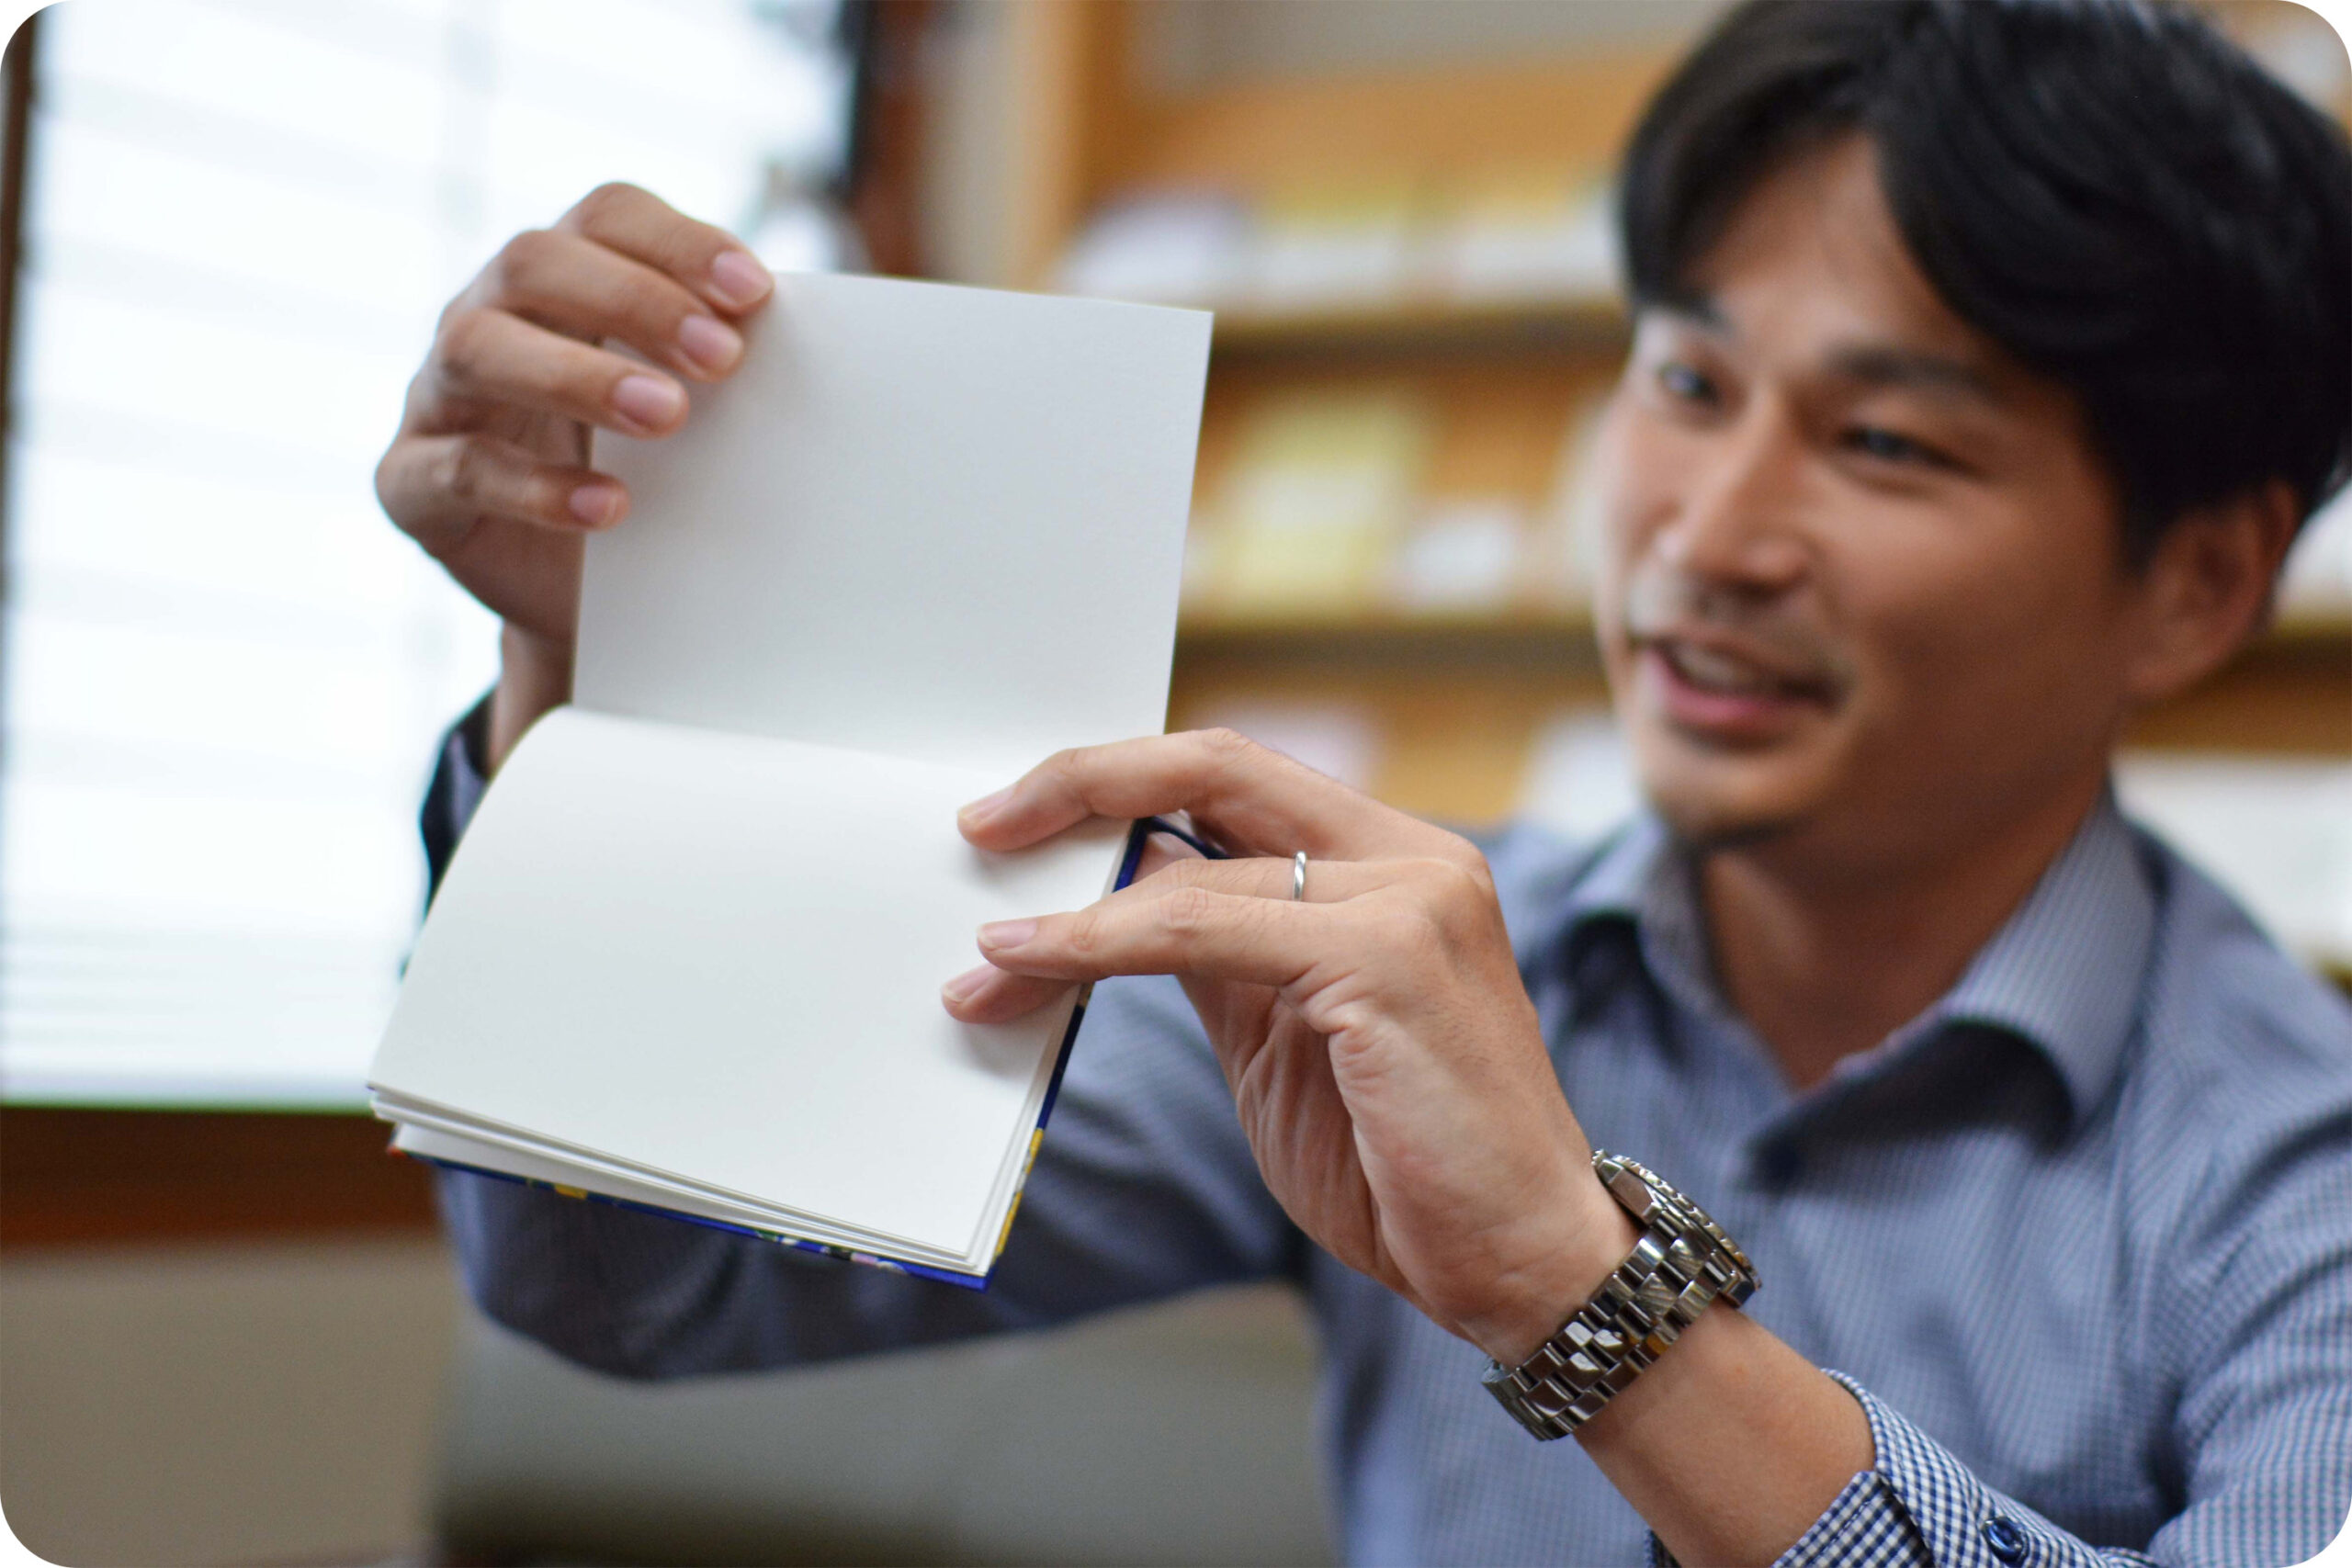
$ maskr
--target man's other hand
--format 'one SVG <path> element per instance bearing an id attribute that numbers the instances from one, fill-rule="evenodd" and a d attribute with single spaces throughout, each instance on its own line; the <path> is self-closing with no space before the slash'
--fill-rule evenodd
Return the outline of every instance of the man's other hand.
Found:
<path id="1" fill-rule="evenodd" d="M 984 927 L 978 941 L 989 965 L 949 984 L 944 998 L 953 1015 L 976 1023 L 1015 1017 L 1075 983 L 1117 975 L 1173 974 L 1182 979 L 1217 1053 L 1268 1188 L 1302 1229 L 1340 1260 L 1388 1285 L 1440 1324 L 1512 1365 L 1525 1357 L 1619 1263 L 1637 1234 L 1590 1169 L 1589 1145 L 1564 1097 L 1521 976 L 1483 855 L 1466 840 L 1394 809 L 1226 730 L 1143 739 L 1063 753 L 962 815 L 964 836 L 989 851 L 1022 849 L 1089 817 L 1132 818 L 1182 811 L 1237 858 L 1181 857 L 1155 837 L 1136 883 L 1086 909 Z M 1293 900 L 1295 851 L 1309 854 L 1304 901 Z"/>

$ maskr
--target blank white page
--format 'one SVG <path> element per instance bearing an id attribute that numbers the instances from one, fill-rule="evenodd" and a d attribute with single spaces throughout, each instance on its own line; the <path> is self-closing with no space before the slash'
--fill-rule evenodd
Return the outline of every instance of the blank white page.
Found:
<path id="1" fill-rule="evenodd" d="M 984 855 L 957 835 L 953 810 L 986 782 L 975 772 L 560 709 L 539 721 L 500 773 L 436 900 L 370 1077 L 375 1086 L 717 1188 L 961 1253 L 972 1247 L 1010 1152 L 1023 1147 L 1071 1003 L 1000 1027 L 959 1024 L 940 1005 L 940 984 L 979 962 L 973 931 L 984 921 L 1080 907 L 1103 895 L 1122 856 L 1125 825 L 1093 821 L 1017 856 Z"/>
<path id="2" fill-rule="evenodd" d="M 976 767 L 1006 780 L 1059 749 L 1161 730 L 1210 327 L 1206 313 L 854 276 L 780 275 L 774 298 L 748 324 L 745 360 L 726 383 L 695 389 L 686 427 L 660 442 L 598 435 L 594 459 L 632 488 L 630 518 L 588 544 L 574 701 L 594 710 Z"/>

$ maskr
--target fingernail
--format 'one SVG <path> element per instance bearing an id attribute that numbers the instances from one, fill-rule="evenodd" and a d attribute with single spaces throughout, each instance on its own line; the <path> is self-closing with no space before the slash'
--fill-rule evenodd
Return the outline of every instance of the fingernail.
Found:
<path id="1" fill-rule="evenodd" d="M 588 483 L 575 488 L 567 499 L 568 509 L 574 517 L 590 527 L 605 527 L 617 519 L 624 502 L 624 495 L 616 486 L 600 483 Z"/>
<path id="2" fill-rule="evenodd" d="M 684 394 L 674 383 L 641 374 L 625 377 L 611 392 L 614 408 L 631 422 L 649 429 L 658 429 L 670 424 L 684 411 Z"/>
<path id="3" fill-rule="evenodd" d="M 960 1004 L 971 998 L 996 971 L 990 966 L 983 965 L 955 977 L 943 986 L 943 997 L 949 1001 Z"/>
<path id="4" fill-rule="evenodd" d="M 716 257 L 710 268 L 713 289 L 722 302 L 734 309 L 746 308 L 765 297 L 773 286 L 771 276 L 767 269 L 750 254 L 737 250 L 725 250 Z"/>
<path id="5" fill-rule="evenodd" d="M 1007 786 L 963 807 L 957 814 L 965 823 L 977 825 L 996 815 L 1011 798 L 1014 786 Z"/>
<path id="6" fill-rule="evenodd" d="M 1034 919 L 1020 919 L 982 925 L 978 934 L 982 947 L 1001 950 L 1016 948 L 1024 944 L 1035 936 L 1038 923 Z"/>
<path id="7" fill-rule="evenodd" d="M 687 359 L 698 368 L 714 373 L 724 371 L 734 364 L 742 351 L 742 340 L 734 331 L 714 318 L 703 315 L 690 315 L 682 321 L 677 334 L 681 349 Z"/>

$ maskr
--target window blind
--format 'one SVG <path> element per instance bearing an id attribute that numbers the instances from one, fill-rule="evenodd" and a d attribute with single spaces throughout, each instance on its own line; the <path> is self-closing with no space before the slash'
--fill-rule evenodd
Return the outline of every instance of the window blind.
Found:
<path id="1" fill-rule="evenodd" d="M 629 178 L 709 220 L 792 238 L 778 265 L 822 265 L 823 227 L 791 223 L 774 195 L 824 177 L 843 154 L 850 89 L 830 6 L 707 0 L 74 0 L 41 16 L 28 161 L 10 452 L 0 749 L 0 1096 L 20 1102 L 353 1106 L 422 904 L 414 815 L 438 732 L 495 677 L 495 625 L 379 514 L 371 477 L 440 307 L 512 231 L 548 222 L 600 180 Z"/>

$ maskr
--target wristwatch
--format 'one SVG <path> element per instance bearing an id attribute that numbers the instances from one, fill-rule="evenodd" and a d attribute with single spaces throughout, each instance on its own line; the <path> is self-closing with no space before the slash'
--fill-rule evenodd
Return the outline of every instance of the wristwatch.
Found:
<path id="1" fill-rule="evenodd" d="M 1612 1197 L 1645 1228 L 1639 1242 L 1583 1307 L 1520 1366 L 1509 1370 L 1491 1360 L 1482 1382 L 1498 1403 L 1533 1436 L 1545 1441 L 1571 1435 L 1644 1371 L 1719 1298 L 1737 1308 L 1759 1283 L 1752 1262 L 1704 1212 L 1651 1171 L 1629 1158 L 1595 1150 L 1592 1167 Z"/>

